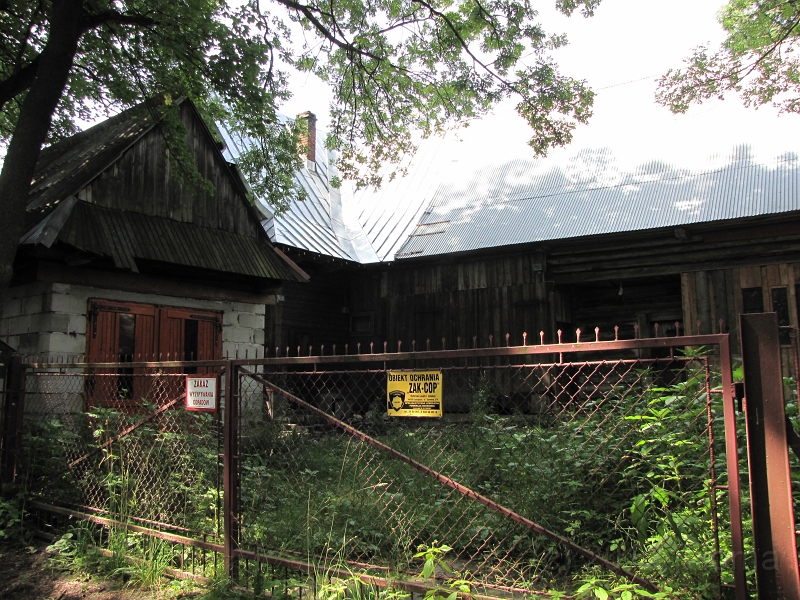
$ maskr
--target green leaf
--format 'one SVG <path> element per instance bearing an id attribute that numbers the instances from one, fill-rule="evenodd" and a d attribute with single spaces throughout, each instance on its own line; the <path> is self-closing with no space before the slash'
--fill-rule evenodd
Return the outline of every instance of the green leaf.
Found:
<path id="1" fill-rule="evenodd" d="M 425 561 L 422 571 L 422 578 L 430 578 L 433 574 L 435 570 L 435 564 L 433 559 L 430 558 Z"/>

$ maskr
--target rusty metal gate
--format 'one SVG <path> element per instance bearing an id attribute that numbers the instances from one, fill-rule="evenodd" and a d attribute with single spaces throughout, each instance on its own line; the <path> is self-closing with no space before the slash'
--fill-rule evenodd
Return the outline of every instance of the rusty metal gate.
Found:
<path id="1" fill-rule="evenodd" d="M 170 544 L 171 568 L 207 576 L 224 569 L 244 583 L 259 587 L 266 563 L 309 574 L 312 588 L 321 579 L 353 573 L 365 581 L 414 589 L 466 584 L 474 596 L 545 595 L 554 589 L 572 593 L 586 581 L 603 581 L 617 589 L 690 590 L 697 598 L 746 597 L 735 405 L 727 334 L 691 337 L 604 341 L 407 352 L 353 353 L 346 346 L 309 356 L 278 356 L 197 363 L 31 363 L 25 368 L 23 436 L 14 470 L 35 497 L 43 527 L 64 525 L 52 515 L 80 516 L 101 525 L 107 536 L 114 526 Z M 390 369 L 441 369 L 445 412 L 441 419 L 388 417 L 385 380 Z M 199 365 L 221 373 L 221 410 L 214 416 L 181 411 L 183 377 Z M 419 577 L 425 552 L 444 558 L 431 580 Z"/>

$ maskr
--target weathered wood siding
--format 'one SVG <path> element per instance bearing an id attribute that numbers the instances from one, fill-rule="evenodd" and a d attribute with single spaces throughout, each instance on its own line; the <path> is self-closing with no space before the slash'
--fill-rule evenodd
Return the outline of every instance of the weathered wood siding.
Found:
<path id="1" fill-rule="evenodd" d="M 742 289 L 761 288 L 764 311 L 773 311 L 772 290 L 778 288 L 786 288 L 790 324 L 796 326 L 800 325 L 798 310 L 798 286 L 800 282 L 800 262 L 794 262 L 681 273 L 683 308 L 683 317 L 687 333 L 731 333 L 733 352 L 739 353 L 739 316 L 744 310 Z M 794 373 L 794 361 L 791 346 L 787 344 L 783 348 L 784 373 Z"/>
<path id="2" fill-rule="evenodd" d="M 338 352 L 343 353 L 350 325 L 350 316 L 347 311 L 348 282 L 351 274 L 344 272 L 327 273 L 310 271 L 311 278 L 308 283 L 284 283 L 279 294 L 285 299 L 272 306 L 267 308 L 266 343 L 270 353 L 274 353 L 276 347 L 280 348 L 281 355 L 285 355 L 287 345 L 293 357 L 297 354 L 297 346 L 301 348 L 301 355 L 307 355 L 309 345 L 314 348 L 314 353 L 318 355 L 320 345 L 326 345 L 326 353 L 331 354 L 333 344 L 338 344 L 340 348 Z"/>
<path id="3" fill-rule="evenodd" d="M 441 348 L 444 337 L 448 348 L 470 346 L 475 335 L 480 346 L 505 343 L 505 333 L 511 334 L 510 344 L 520 344 L 526 331 L 529 343 L 538 343 L 540 330 L 548 341 L 555 341 L 557 329 L 562 329 L 564 341 L 574 341 L 576 328 L 581 328 L 583 340 L 593 339 L 598 326 L 602 340 L 614 339 L 616 325 L 621 339 L 631 339 L 636 325 L 642 337 L 657 335 L 676 335 L 676 323 L 684 334 L 719 332 L 719 319 L 724 319 L 723 331 L 732 333 L 734 352 L 738 349 L 738 314 L 742 313 L 741 288 L 764 287 L 764 309 L 771 307 L 771 288 L 786 286 L 793 325 L 798 324 L 796 283 L 800 283 L 800 216 L 783 215 L 750 223 L 719 223 L 562 241 L 516 248 L 488 249 L 480 253 L 403 260 L 392 263 L 357 267 L 342 266 L 338 276 L 348 290 L 346 297 L 334 295 L 336 306 L 346 306 L 350 318 L 371 319 L 369 332 L 356 333 L 338 317 L 317 312 L 329 302 L 326 291 L 302 300 L 305 312 L 296 312 L 292 326 L 297 328 L 304 318 L 314 322 L 337 323 L 326 331 L 328 338 L 340 330 L 339 338 L 367 349 L 371 341 L 380 349 L 385 341 L 394 351 L 399 339 L 407 349 L 414 340 L 421 349 L 429 338 L 432 348 Z M 286 294 L 286 308 L 299 296 Z"/>
<path id="4" fill-rule="evenodd" d="M 81 190 L 79 199 L 110 208 L 127 210 L 253 237 L 258 237 L 260 224 L 248 212 L 227 165 L 217 153 L 201 119 L 189 104 L 181 106 L 181 118 L 188 131 L 190 150 L 198 166 L 198 171 L 214 185 L 214 194 L 204 192 L 183 181 L 174 171 L 163 136 L 158 126 L 146 134 L 129 148 L 108 168 Z"/>
<path id="5" fill-rule="evenodd" d="M 561 307 L 557 293 L 550 289 L 543 279 L 544 257 L 539 251 L 511 256 L 442 262 L 438 264 L 396 264 L 353 274 L 350 287 L 350 309 L 353 314 L 373 316 L 373 328 L 370 334 L 349 334 L 352 341 L 367 344 L 371 341 L 381 344 L 386 340 L 393 349 L 399 339 L 408 349 L 415 340 L 418 348 L 424 348 L 428 339 L 432 348 L 441 349 L 443 337 L 448 348 L 455 348 L 460 343 L 461 347 L 471 347 L 475 335 L 480 346 L 487 346 L 492 335 L 494 345 L 505 345 L 505 333 L 511 333 L 511 344 L 522 344 L 522 332 L 527 332 L 530 339 L 537 338 L 540 329 L 552 336 L 555 321 L 566 317 L 555 306 Z"/>

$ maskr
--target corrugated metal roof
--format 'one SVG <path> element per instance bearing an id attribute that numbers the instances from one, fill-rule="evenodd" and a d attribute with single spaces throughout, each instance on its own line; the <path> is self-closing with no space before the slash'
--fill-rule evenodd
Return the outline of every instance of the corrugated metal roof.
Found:
<path id="1" fill-rule="evenodd" d="M 493 165 L 491 159 L 470 168 L 447 154 L 452 148 L 440 139 L 427 139 L 407 165 L 408 174 L 378 188 L 354 191 L 347 185 L 336 191 L 328 185 L 328 175 L 334 173 L 333 158 L 324 148 L 321 133 L 317 138 L 317 170 L 304 168 L 295 176 L 310 196 L 306 202 L 294 202 L 286 214 L 262 222 L 273 241 L 329 256 L 365 263 L 459 252 L 519 244 L 757 216 L 800 210 L 798 154 L 791 152 L 769 157 L 758 155 L 746 145 L 707 157 L 706 161 L 687 167 L 688 160 L 647 160 L 634 168 L 622 167 L 610 149 L 563 150 L 543 159 L 516 159 Z M 657 152 L 650 144 L 644 149 Z"/>
<path id="2" fill-rule="evenodd" d="M 318 132 L 316 139 L 316 163 L 307 162 L 306 166 L 295 173 L 295 181 L 307 192 L 307 200 L 292 202 L 288 210 L 278 218 L 269 217 L 262 223 L 272 241 L 324 255 L 352 261 L 359 260 L 343 217 L 341 191 L 329 184 L 336 173 L 331 154 L 324 146 L 324 133 Z M 228 160 L 236 162 L 240 154 L 253 144 L 252 140 L 229 131 L 220 123 L 219 128 L 226 143 L 225 155 Z M 262 205 L 262 212 L 271 214 L 270 208 Z"/>
<path id="3" fill-rule="evenodd" d="M 706 164 L 690 169 L 678 167 L 663 162 L 651 161 L 630 172 L 619 171 L 609 153 L 585 151 L 573 155 L 572 159 L 557 166 L 547 160 L 513 160 L 500 165 L 489 166 L 441 184 L 415 227 L 393 258 L 399 259 L 435 255 L 534 242 L 666 227 L 779 213 L 800 210 L 800 164 L 796 153 L 788 153 L 766 160 L 753 156 L 747 146 L 741 146 L 728 156 L 714 155 Z"/>
<path id="4" fill-rule="evenodd" d="M 416 225 L 423 211 L 433 197 L 441 177 L 446 170 L 444 163 L 449 158 L 441 154 L 443 138 L 430 138 L 424 142 L 406 166 L 407 175 L 384 184 L 380 189 L 368 188 L 359 191 L 346 199 L 344 208 L 353 214 L 352 220 L 358 224 L 374 251 L 374 259 L 361 262 L 390 261 Z"/>

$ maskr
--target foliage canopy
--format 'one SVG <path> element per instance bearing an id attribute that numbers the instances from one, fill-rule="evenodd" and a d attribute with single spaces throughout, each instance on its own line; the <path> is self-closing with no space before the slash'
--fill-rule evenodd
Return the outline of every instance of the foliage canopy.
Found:
<path id="1" fill-rule="evenodd" d="M 800 65 L 797 54 L 797 43 L 800 36 L 800 4 L 791 0 L 731 0 L 719 11 L 718 18 L 727 36 L 719 48 L 713 50 L 707 46 L 699 46 L 685 62 L 685 68 L 669 70 L 660 80 L 656 100 L 676 113 L 686 112 L 691 104 L 722 97 L 728 92 L 739 93 L 747 106 L 774 105 L 784 112 L 800 112 Z"/>
<path id="2" fill-rule="evenodd" d="M 340 153 L 339 172 L 364 184 L 379 184 L 378 168 L 397 162 L 413 148 L 412 131 L 432 134 L 453 123 L 482 114 L 503 98 L 516 97 L 517 109 L 533 127 L 532 148 L 539 154 L 569 141 L 576 122 L 585 122 L 590 115 L 593 94 L 584 82 L 561 75 L 547 53 L 567 42 L 564 36 L 545 33 L 530 0 L 336 0 L 286 0 L 230 2 L 207 0 L 0 0 L 2 49 L 0 53 L 0 136 L 7 147 L 18 128 L 22 107 L 47 58 L 46 47 L 62 34 L 75 43 L 63 92 L 59 96 L 46 139 L 53 141 L 75 132 L 78 122 L 149 99 L 154 115 L 166 112 L 171 157 L 189 177 L 198 178 L 180 141 L 185 133 L 177 123 L 176 111 L 163 108 L 173 98 L 190 97 L 207 116 L 258 142 L 242 161 L 245 173 L 271 205 L 281 208 L 295 194 L 291 174 L 298 166 L 296 128 L 280 123 L 275 110 L 289 97 L 288 74 L 290 68 L 314 73 L 330 85 L 333 92 L 332 125 L 327 144 Z M 557 0 L 559 11 L 589 15 L 600 0 Z M 55 17 L 59 8 L 79 17 L 70 31 Z"/>

